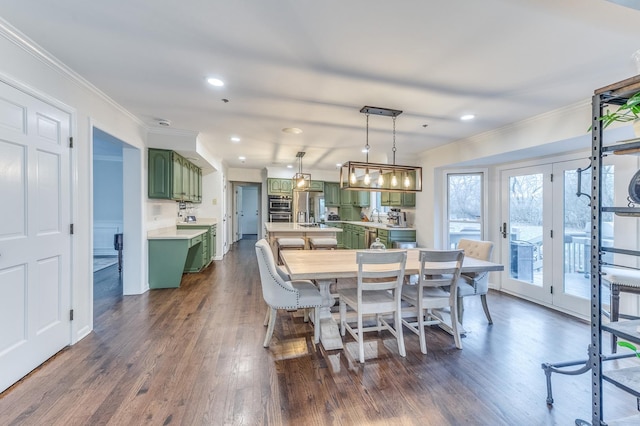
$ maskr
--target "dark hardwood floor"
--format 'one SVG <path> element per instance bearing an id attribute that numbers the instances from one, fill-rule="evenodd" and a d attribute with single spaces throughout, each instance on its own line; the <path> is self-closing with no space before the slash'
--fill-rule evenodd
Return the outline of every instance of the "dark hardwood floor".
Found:
<path id="1" fill-rule="evenodd" d="M 220 261 L 216 261 L 202 273 L 185 275 L 179 289 L 155 290 L 139 296 L 116 296 L 96 302 L 95 331 L 75 345 L 64 350 L 0 396 L 0 425 L 260 425 L 364 424 L 467 425 L 573 425 L 576 418 L 590 419 L 590 388 L 589 375 L 553 377 L 555 406 L 547 407 L 545 379 L 540 363 L 584 359 L 589 338 L 589 324 L 528 302 L 492 291 L 488 299 L 495 325 L 488 326 L 478 298 L 468 298 L 464 324 L 471 331 L 463 341 L 463 350 L 456 350 L 451 337 L 435 327 L 428 332 L 428 355 L 421 354 L 417 335 L 405 333 L 407 358 L 398 356 L 395 338 L 387 333 L 366 335 L 366 364 L 357 362 L 357 344 L 347 336 L 345 351 L 327 351 L 311 342 L 311 328 L 298 313 L 280 312 L 270 349 L 263 348 L 265 306 L 262 297 L 253 240 L 242 240 Z M 605 384 L 605 413 L 609 418 L 635 414 L 636 399 Z"/>

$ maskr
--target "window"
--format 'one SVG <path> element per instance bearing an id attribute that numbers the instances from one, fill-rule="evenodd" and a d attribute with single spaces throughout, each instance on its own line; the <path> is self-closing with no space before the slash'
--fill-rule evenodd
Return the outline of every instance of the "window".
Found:
<path id="1" fill-rule="evenodd" d="M 476 240 L 483 240 L 484 183 L 483 181 L 484 173 L 480 172 L 474 172 L 472 173 L 453 173 L 447 174 L 447 212 L 448 246 L 453 249 L 461 238 Z"/>

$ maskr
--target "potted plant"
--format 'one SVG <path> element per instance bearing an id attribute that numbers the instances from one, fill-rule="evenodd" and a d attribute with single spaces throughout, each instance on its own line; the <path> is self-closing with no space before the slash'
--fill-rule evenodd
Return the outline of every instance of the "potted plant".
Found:
<path id="1" fill-rule="evenodd" d="M 637 92 L 632 96 L 623 104 L 618 107 L 618 109 L 612 112 L 608 110 L 600 118 L 603 124 L 603 128 L 606 128 L 614 122 L 625 122 L 634 121 L 634 130 L 639 137 L 640 135 L 640 92 Z"/>

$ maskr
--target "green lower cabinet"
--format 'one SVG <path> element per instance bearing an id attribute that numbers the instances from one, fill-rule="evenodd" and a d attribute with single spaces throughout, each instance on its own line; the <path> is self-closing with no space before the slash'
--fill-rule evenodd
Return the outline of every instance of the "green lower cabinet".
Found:
<path id="1" fill-rule="evenodd" d="M 150 289 L 175 288 L 179 287 L 184 270 L 195 262 L 202 262 L 202 251 L 203 247 L 202 243 L 203 235 L 199 235 L 190 239 L 151 239 L 148 241 L 149 285 Z"/>
<path id="2" fill-rule="evenodd" d="M 354 248 L 359 250 L 367 248 L 365 245 L 365 229 L 363 226 L 359 226 L 356 225 L 354 230 L 354 234 L 353 241 Z"/>
<path id="3" fill-rule="evenodd" d="M 184 272 L 188 272 L 192 273 L 199 272 L 210 264 L 215 254 L 216 232 L 216 225 L 177 225 L 177 229 L 203 229 L 208 232 L 201 237 L 203 241 L 199 256 L 195 254 L 192 255 L 190 250 L 190 252 L 185 265 Z"/>

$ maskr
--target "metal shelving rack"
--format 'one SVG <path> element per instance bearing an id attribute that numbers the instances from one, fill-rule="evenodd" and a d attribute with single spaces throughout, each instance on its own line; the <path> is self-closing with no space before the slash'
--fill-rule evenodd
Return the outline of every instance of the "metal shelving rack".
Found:
<path id="1" fill-rule="evenodd" d="M 608 382 L 633 395 L 640 399 L 640 367 L 635 367 L 603 371 L 603 361 L 608 358 L 602 352 L 602 332 L 606 331 L 635 344 L 640 344 L 640 320 L 634 320 L 602 324 L 601 269 L 604 264 L 602 257 L 605 252 L 640 257 L 640 251 L 613 247 L 602 247 L 601 242 L 601 213 L 613 212 L 621 216 L 640 216 L 640 207 L 602 207 L 601 186 L 603 157 L 612 154 L 627 154 L 640 152 L 640 138 L 619 142 L 615 144 L 604 146 L 602 127 L 600 119 L 605 107 L 623 104 L 632 95 L 640 90 L 640 75 L 639 75 L 594 91 L 592 102 L 592 137 L 591 170 L 592 174 L 591 199 L 592 218 L 591 229 L 591 246 L 590 250 L 591 262 L 591 341 L 589 349 L 589 359 L 592 383 L 592 422 L 576 419 L 576 425 L 610 426 L 640 424 L 640 413 L 628 418 L 605 422 L 603 418 L 603 380 Z"/>

